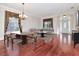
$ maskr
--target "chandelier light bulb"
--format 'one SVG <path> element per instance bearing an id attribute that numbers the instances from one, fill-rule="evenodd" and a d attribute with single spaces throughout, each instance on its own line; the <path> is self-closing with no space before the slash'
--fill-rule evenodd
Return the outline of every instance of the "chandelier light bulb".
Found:
<path id="1" fill-rule="evenodd" d="M 22 12 L 23 13 L 19 15 L 19 18 L 22 20 L 26 19 L 28 16 L 24 14 L 24 3 L 22 3 L 23 7 L 22 10 L 23 8 Z"/>

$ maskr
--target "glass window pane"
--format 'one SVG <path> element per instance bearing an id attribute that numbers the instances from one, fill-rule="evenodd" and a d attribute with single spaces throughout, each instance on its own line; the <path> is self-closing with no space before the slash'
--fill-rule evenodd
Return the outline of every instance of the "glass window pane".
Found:
<path id="1" fill-rule="evenodd" d="M 18 20 L 17 18 L 12 17 L 10 18 L 9 19 L 8 27 L 7 31 L 11 32 L 15 31 L 19 31 L 19 27 Z"/>

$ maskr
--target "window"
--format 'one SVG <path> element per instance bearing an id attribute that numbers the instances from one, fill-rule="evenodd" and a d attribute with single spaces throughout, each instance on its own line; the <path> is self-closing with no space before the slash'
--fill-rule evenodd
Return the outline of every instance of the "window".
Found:
<path id="1" fill-rule="evenodd" d="M 7 11 L 5 11 L 5 20 L 4 29 L 6 34 L 6 32 L 10 32 L 17 33 L 15 32 L 19 33 L 17 32 L 22 33 L 21 22 L 20 17 L 19 19 L 19 14 L 13 12 Z"/>
<path id="2" fill-rule="evenodd" d="M 10 17 L 9 20 L 8 27 L 7 31 L 11 32 L 15 31 L 19 31 L 19 29 L 18 18 Z"/>

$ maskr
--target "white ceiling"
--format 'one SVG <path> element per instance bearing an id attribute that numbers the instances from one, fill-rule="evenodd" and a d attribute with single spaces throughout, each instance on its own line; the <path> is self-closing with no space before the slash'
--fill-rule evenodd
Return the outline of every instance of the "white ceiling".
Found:
<path id="1" fill-rule="evenodd" d="M 61 13 L 67 11 L 71 11 L 72 10 L 71 7 L 75 7 L 73 8 L 75 9 L 79 7 L 79 3 L 25 3 L 25 12 L 28 16 L 32 16 L 38 18 L 42 17 L 49 16 Z M 22 4 L 18 3 L 0 3 L 1 5 L 8 6 L 8 7 L 16 9 L 22 11 Z"/>

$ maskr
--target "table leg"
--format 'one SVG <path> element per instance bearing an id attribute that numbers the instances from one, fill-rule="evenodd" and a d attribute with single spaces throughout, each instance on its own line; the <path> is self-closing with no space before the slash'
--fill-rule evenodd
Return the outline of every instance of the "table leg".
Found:
<path id="1" fill-rule="evenodd" d="M 27 42 L 27 36 L 22 36 L 22 44 L 26 44 Z"/>
<path id="2" fill-rule="evenodd" d="M 44 33 L 41 33 L 41 37 L 44 37 Z"/>

